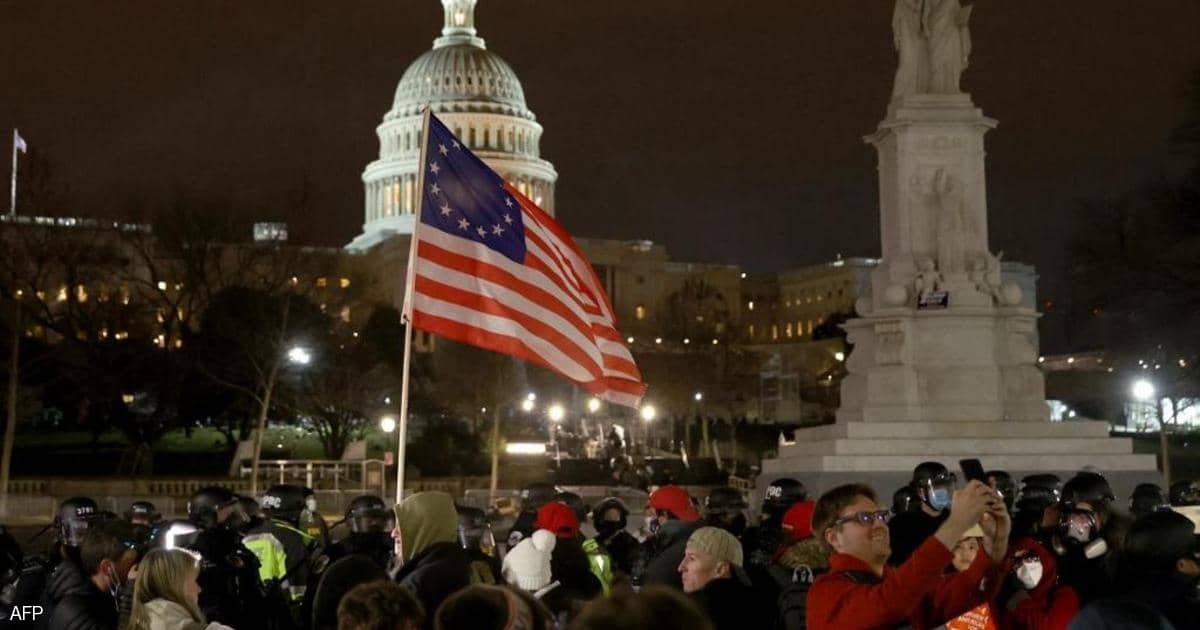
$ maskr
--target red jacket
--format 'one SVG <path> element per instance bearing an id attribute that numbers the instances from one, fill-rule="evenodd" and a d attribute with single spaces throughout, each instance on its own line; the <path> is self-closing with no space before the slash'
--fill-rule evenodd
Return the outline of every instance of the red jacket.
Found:
<path id="1" fill-rule="evenodd" d="M 830 560 L 830 572 L 817 578 L 810 590 L 807 601 L 807 626 L 809 630 L 889 629 L 909 625 L 915 630 L 935 627 L 990 600 L 997 589 L 1002 568 L 981 549 L 972 565 L 965 572 L 944 574 L 945 567 L 952 561 L 952 553 L 936 538 L 930 537 L 900 567 L 885 566 L 882 578 L 876 583 L 859 583 L 844 574 L 849 571 L 872 573 L 870 566 L 849 554 L 834 554 Z"/>
<path id="2" fill-rule="evenodd" d="M 1026 549 L 1038 556 L 1043 566 L 1042 578 L 1032 591 L 1022 591 L 1007 602 L 997 602 L 996 611 L 1001 630 L 1066 630 L 1080 609 L 1080 598 L 1070 586 L 1058 584 L 1057 565 L 1054 555 L 1042 545 L 1028 537 L 1015 542 L 1010 551 L 1010 557 L 1019 550 Z"/>

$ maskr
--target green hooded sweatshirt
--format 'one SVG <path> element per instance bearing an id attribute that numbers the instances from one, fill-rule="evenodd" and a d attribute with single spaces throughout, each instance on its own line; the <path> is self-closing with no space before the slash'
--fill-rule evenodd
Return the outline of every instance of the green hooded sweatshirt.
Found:
<path id="1" fill-rule="evenodd" d="M 405 564 L 434 544 L 445 542 L 456 543 L 458 536 L 457 514 L 454 502 L 451 496 L 443 492 L 430 491 L 411 495 L 395 506 L 396 526 L 401 532 L 402 560 Z"/>

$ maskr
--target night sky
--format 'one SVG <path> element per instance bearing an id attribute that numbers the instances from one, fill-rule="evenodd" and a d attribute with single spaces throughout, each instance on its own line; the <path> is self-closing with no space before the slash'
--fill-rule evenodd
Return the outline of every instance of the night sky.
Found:
<path id="1" fill-rule="evenodd" d="M 676 259 L 738 263 L 752 270 L 777 270 L 846 255 L 878 254 L 877 189 L 874 150 L 861 142 L 883 116 L 894 70 L 890 1 L 480 0 L 476 22 L 489 47 L 512 64 L 545 131 L 541 151 L 559 170 L 558 215 L 572 233 L 596 237 L 652 239 L 666 243 Z M 88 202 L 134 196 L 154 199 L 177 187 L 233 197 L 258 216 L 279 216 L 284 199 L 307 178 L 316 194 L 312 217 L 291 217 L 293 234 L 309 242 L 341 246 L 357 234 L 362 220 L 361 170 L 379 150 L 375 132 L 404 70 L 440 32 L 443 11 L 437 0 L 120 0 L 0 0 L 0 127 L 19 126 L 27 140 L 56 163 L 63 181 Z M 963 86 L 1000 126 L 988 135 L 988 189 L 992 248 L 1039 267 L 1043 297 L 1054 294 L 1081 200 L 1117 195 L 1163 169 L 1166 136 L 1181 114 L 1183 85 L 1200 63 L 1200 1 L 978 0 L 972 22 L 974 50 Z"/>

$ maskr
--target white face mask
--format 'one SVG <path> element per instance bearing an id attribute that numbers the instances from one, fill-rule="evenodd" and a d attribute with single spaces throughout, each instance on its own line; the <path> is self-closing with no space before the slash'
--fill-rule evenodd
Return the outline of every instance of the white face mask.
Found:
<path id="1" fill-rule="evenodd" d="M 1041 561 L 1021 562 L 1015 572 L 1018 579 L 1026 590 L 1033 590 L 1040 582 L 1043 576 L 1043 566 Z"/>

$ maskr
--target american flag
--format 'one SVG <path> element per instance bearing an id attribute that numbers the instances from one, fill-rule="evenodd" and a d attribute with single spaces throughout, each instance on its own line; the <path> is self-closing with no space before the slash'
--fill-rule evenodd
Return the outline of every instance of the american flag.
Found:
<path id="1" fill-rule="evenodd" d="M 413 326 L 448 338 L 528 360 L 547 367 L 599 397 L 624 406 L 636 407 L 645 391 L 638 368 L 618 332 L 612 308 L 593 268 L 567 233 L 549 215 L 475 156 L 431 113 L 423 158 L 423 181 L 412 282 L 407 307 Z"/>

